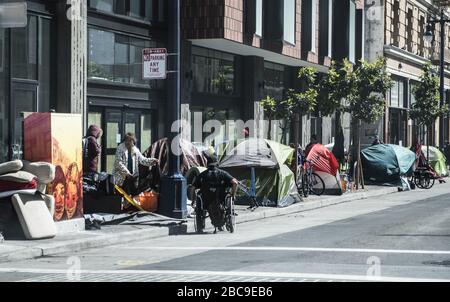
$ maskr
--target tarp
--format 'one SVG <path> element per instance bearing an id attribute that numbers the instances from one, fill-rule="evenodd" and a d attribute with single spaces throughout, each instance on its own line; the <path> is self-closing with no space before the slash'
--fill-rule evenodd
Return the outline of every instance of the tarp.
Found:
<path id="1" fill-rule="evenodd" d="M 193 167 L 199 167 L 207 165 L 207 160 L 201 153 L 198 148 L 188 141 L 184 139 L 180 140 L 180 145 L 182 154 L 181 159 L 181 171 L 184 175 L 188 171 Z M 156 142 L 148 149 L 142 154 L 146 157 L 150 157 L 158 159 L 160 163 L 160 168 L 163 175 L 167 174 L 168 170 L 168 139 L 164 138 Z"/>
<path id="2" fill-rule="evenodd" d="M 449 174 L 447 167 L 445 155 L 441 152 L 438 148 L 430 146 L 429 157 L 429 161 L 431 165 L 438 175 L 442 177 L 448 176 Z M 428 153 L 427 150 L 427 146 L 422 146 L 422 151 L 426 158 Z"/>
<path id="3" fill-rule="evenodd" d="M 222 158 L 220 164 L 220 168 L 230 168 L 239 167 L 243 168 L 247 167 L 256 167 L 272 169 L 276 169 L 292 159 L 294 153 L 294 149 L 276 142 L 262 139 L 251 138 L 239 144 L 233 149 L 230 151 L 229 147 L 225 148 L 226 153 Z"/>
<path id="4" fill-rule="evenodd" d="M 292 160 L 294 153 L 294 149 L 270 140 L 258 139 L 251 138 L 239 144 L 234 149 L 226 148 L 227 152 L 222 158 L 218 167 L 227 171 L 234 177 L 250 188 L 251 168 L 255 168 L 256 176 L 256 193 L 257 199 L 265 205 L 270 206 L 285 207 L 301 200 L 296 187 L 294 173 L 289 169 L 288 165 Z M 239 199 L 243 201 L 250 201 L 245 195 L 241 194 Z"/>
<path id="5" fill-rule="evenodd" d="M 319 144 L 315 144 L 312 148 L 308 155 L 307 159 L 313 162 L 313 168 L 315 172 L 324 172 L 334 176 L 336 176 L 339 169 L 339 164 L 337 160 L 331 151 L 324 146 Z"/>
<path id="6" fill-rule="evenodd" d="M 365 149 L 361 152 L 364 177 L 366 182 L 390 185 L 401 185 L 401 177 L 412 172 L 416 160 L 416 156 L 413 152 L 406 148 L 396 145 L 380 144 Z"/>

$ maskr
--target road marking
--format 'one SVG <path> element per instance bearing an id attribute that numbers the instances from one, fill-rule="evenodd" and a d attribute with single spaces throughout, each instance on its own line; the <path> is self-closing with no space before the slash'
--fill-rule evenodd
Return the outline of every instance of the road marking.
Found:
<path id="1" fill-rule="evenodd" d="M 380 254 L 380 253 L 387 254 L 407 254 L 450 255 L 450 251 L 413 250 L 406 250 L 384 249 L 363 249 L 341 248 L 319 248 L 297 247 L 242 247 L 238 246 L 218 247 L 138 247 L 131 247 L 126 246 L 122 247 L 116 247 L 123 250 L 142 250 L 177 251 L 277 251 L 284 252 L 288 251 L 299 252 L 327 252 L 350 253 L 357 253 Z"/>
<path id="2" fill-rule="evenodd" d="M 315 280 L 330 280 L 363 281 L 392 282 L 450 282 L 450 279 L 427 279 L 421 278 L 399 277 L 370 276 L 358 275 L 324 274 L 297 273 L 279 272 L 228 271 L 199 271 L 165 270 L 79 270 L 80 276 L 96 274 L 101 275 L 171 275 L 175 276 L 180 275 L 187 276 L 210 276 L 233 277 L 248 277 L 253 278 L 257 277 L 274 279 L 279 278 L 289 278 Z M 66 275 L 68 270 L 56 269 L 38 269 L 16 268 L 0 268 L 0 273 L 17 273 L 40 274 L 47 274 Z"/>

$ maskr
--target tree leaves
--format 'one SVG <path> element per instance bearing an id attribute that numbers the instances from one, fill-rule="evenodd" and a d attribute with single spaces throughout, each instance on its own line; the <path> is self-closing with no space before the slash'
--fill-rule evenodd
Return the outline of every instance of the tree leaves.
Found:
<path id="1" fill-rule="evenodd" d="M 416 121 L 420 125 L 430 126 L 435 122 L 437 118 L 448 111 L 447 104 L 443 107 L 440 106 L 440 95 L 439 91 L 440 87 L 439 81 L 439 77 L 434 74 L 432 65 L 429 63 L 423 66 L 423 70 L 418 84 L 414 86 L 413 91 L 416 101 L 411 107 L 410 113 L 410 117 Z"/>

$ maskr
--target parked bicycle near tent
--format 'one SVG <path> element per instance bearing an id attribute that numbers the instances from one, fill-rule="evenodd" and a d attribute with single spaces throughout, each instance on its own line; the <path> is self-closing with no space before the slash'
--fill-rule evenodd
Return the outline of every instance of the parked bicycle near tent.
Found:
<path id="1" fill-rule="evenodd" d="M 313 171 L 313 160 L 307 160 L 304 154 L 304 150 L 299 146 L 297 147 L 296 168 L 297 166 L 296 175 L 296 183 L 299 194 L 303 194 L 304 197 L 308 197 L 311 193 L 315 195 L 320 196 L 325 192 L 325 185 L 324 181 L 318 174 Z"/>

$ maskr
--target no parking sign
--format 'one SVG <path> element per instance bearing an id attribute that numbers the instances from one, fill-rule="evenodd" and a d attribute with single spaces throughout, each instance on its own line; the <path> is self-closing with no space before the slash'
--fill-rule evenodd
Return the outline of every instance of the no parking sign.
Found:
<path id="1" fill-rule="evenodd" d="M 143 50 L 143 79 L 147 80 L 166 79 L 167 75 L 167 49 L 163 48 L 148 48 Z"/>

